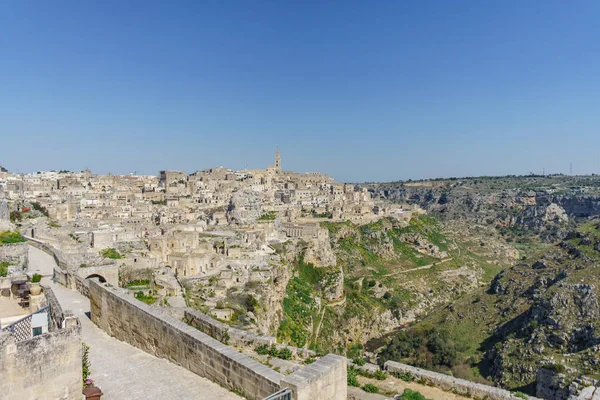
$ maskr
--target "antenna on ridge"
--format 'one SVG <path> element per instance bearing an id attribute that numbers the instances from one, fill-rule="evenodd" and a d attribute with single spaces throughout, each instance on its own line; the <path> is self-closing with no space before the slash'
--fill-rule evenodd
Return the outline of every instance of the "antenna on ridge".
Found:
<path id="1" fill-rule="evenodd" d="M 574 163 L 570 162 L 570 175 L 573 175 L 573 164 Z"/>

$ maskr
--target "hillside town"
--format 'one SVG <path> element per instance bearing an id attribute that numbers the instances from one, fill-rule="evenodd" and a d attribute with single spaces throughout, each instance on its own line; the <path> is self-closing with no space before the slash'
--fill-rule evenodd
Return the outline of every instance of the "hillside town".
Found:
<path id="1" fill-rule="evenodd" d="M 204 283 L 211 282 L 211 290 L 201 297 L 204 309 L 227 319 L 232 311 L 216 307 L 231 287 L 242 287 L 249 282 L 264 282 L 273 278 L 271 265 L 279 260 L 273 245 L 295 239 L 318 243 L 322 246 L 329 247 L 328 231 L 318 225 L 323 221 L 351 221 L 358 224 L 366 224 L 388 216 L 410 218 L 411 212 L 384 199 L 373 199 L 367 189 L 341 183 L 322 173 L 300 173 L 283 171 L 281 154 L 277 149 L 273 164 L 264 169 L 234 171 L 223 167 L 206 169 L 188 174 L 182 171 L 161 170 L 157 175 L 97 175 L 88 170 L 79 172 L 59 171 L 43 171 L 27 174 L 0 173 L 0 185 L 5 197 L 11 204 L 11 220 L 19 224 L 21 232 L 28 237 L 48 244 L 60 252 L 72 274 L 84 279 L 93 274 L 110 281 L 111 276 L 120 276 L 120 282 L 113 280 L 112 284 L 124 286 L 131 282 L 148 282 L 142 289 L 152 292 L 167 304 L 174 306 L 185 306 L 183 284 L 187 282 Z M 335 266 L 335 258 L 328 263 Z"/>

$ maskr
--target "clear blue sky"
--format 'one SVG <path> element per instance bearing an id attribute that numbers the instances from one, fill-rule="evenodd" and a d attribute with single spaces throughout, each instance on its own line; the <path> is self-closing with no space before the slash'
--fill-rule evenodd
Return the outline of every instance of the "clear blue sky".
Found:
<path id="1" fill-rule="evenodd" d="M 325 172 L 342 181 L 384 181 L 410 178 L 542 172 L 568 172 L 571 160 L 576 173 L 600 172 L 600 1 L 513 0 L 473 1 L 201 1 L 25 1 L 0 0 L 0 163 L 11 170 L 25 172 L 54 169 L 90 170 L 101 173 L 155 173 L 160 169 L 181 169 L 189 172 L 215 166 L 263 168 L 272 163 L 274 149 L 279 146 L 285 170 Z"/>

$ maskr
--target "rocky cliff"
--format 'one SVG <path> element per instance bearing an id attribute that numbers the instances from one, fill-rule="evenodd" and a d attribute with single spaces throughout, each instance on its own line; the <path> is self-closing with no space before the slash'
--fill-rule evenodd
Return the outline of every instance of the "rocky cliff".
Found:
<path id="1" fill-rule="evenodd" d="M 499 273 L 486 289 L 469 294 L 428 316 L 415 329 L 425 329 L 429 326 L 434 326 L 448 333 L 447 341 L 459 349 L 455 366 L 464 363 L 485 377 L 503 387 L 528 391 L 535 395 L 536 378 L 540 367 L 556 370 L 560 368 L 569 377 L 569 382 L 583 375 L 594 377 L 600 373 L 600 308 L 598 303 L 600 270 L 600 227 L 598 219 L 580 223 L 577 229 L 566 234 L 565 239 L 554 243 L 530 248 L 527 257 Z M 452 368 L 452 372 L 459 373 L 465 370 Z"/>

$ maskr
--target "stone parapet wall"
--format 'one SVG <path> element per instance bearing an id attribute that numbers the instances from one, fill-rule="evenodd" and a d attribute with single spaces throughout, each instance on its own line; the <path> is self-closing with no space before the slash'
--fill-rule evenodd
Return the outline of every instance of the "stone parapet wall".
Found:
<path id="1" fill-rule="evenodd" d="M 163 312 L 157 308 L 149 306 L 128 295 L 125 291 L 94 280 L 89 280 L 89 292 L 92 321 L 111 336 L 128 343 L 158 357 L 164 358 L 181 366 L 200 376 L 205 377 L 225 387 L 240 393 L 252 400 L 260 400 L 276 392 L 282 388 L 288 387 L 294 391 L 297 400 L 311 399 L 336 400 L 345 400 L 347 391 L 346 362 L 345 358 L 333 355 L 329 355 L 287 376 L 281 374 L 237 351 L 193 327 Z M 224 330 L 219 330 L 216 334 L 223 334 Z M 187 310 L 189 318 L 192 310 Z M 198 321 L 205 319 L 200 315 Z"/>
<path id="2" fill-rule="evenodd" d="M 287 387 L 293 391 L 293 400 L 326 400 L 347 399 L 347 365 L 346 358 L 332 354 L 330 354 L 282 379 L 281 384 L 282 387 Z"/>
<path id="3" fill-rule="evenodd" d="M 87 276 L 94 275 L 102 275 L 106 281 L 114 285 L 118 286 L 118 266 L 114 261 L 110 260 L 103 261 L 103 265 L 82 268 L 72 260 L 68 261 L 62 253 L 51 245 L 36 239 L 26 236 L 24 236 L 28 244 L 41 250 L 53 257 L 58 267 L 54 267 L 53 278 L 60 283 L 68 288 L 77 290 L 87 296 L 87 287 L 82 288 L 82 282 Z"/>
<path id="4" fill-rule="evenodd" d="M 52 278 L 64 286 L 72 288 L 74 283 L 72 278 L 70 278 L 68 272 L 67 274 L 68 267 L 67 263 L 58 251 L 54 247 L 39 240 L 26 236 L 24 236 L 28 243 L 28 244 L 41 250 L 53 257 L 57 265 L 54 269 Z"/>
<path id="5" fill-rule="evenodd" d="M 27 340 L 17 341 L 15 335 L 5 331 L 0 333 L 0 398 L 5 399 L 70 400 L 80 400 L 82 385 L 82 359 L 81 326 L 78 319 L 74 317 L 70 311 L 63 311 L 50 288 L 44 287 L 46 298 L 51 307 L 51 322 L 50 331 Z"/>
<path id="6" fill-rule="evenodd" d="M 50 331 L 62 328 L 66 317 L 71 317 L 72 315 L 71 311 L 64 312 L 54 293 L 51 288 L 47 285 L 41 284 L 43 291 L 45 297 L 46 305 L 50 306 L 50 324 L 49 329 Z"/>
<path id="7" fill-rule="evenodd" d="M 240 392 L 250 399 L 262 399 L 279 390 L 281 381 L 284 376 L 236 351 L 194 328 L 141 302 L 126 294 L 121 290 L 90 280 L 90 291 L 91 317 L 93 322 L 110 335 L 152 354 L 180 365 L 200 376 L 206 377 L 226 387 Z"/>
<path id="8" fill-rule="evenodd" d="M 427 384 L 438 388 L 465 396 L 477 399 L 496 400 L 517 400 L 521 399 L 509 391 L 502 389 L 469 381 L 462 379 L 439 373 L 418 368 L 412 366 L 391 361 L 387 361 L 384 365 L 384 369 L 391 373 L 402 374 L 409 374 L 419 381 L 423 381 Z M 530 396 L 529 400 L 540 400 Z"/>
<path id="9" fill-rule="evenodd" d="M 187 323 L 210 336 L 223 343 L 234 346 L 252 349 L 262 345 L 274 345 L 279 349 L 288 348 L 294 356 L 304 359 L 317 356 L 315 352 L 311 350 L 298 348 L 281 344 L 277 344 L 276 338 L 271 336 L 258 334 L 234 328 L 194 309 L 186 308 L 184 318 Z"/>

